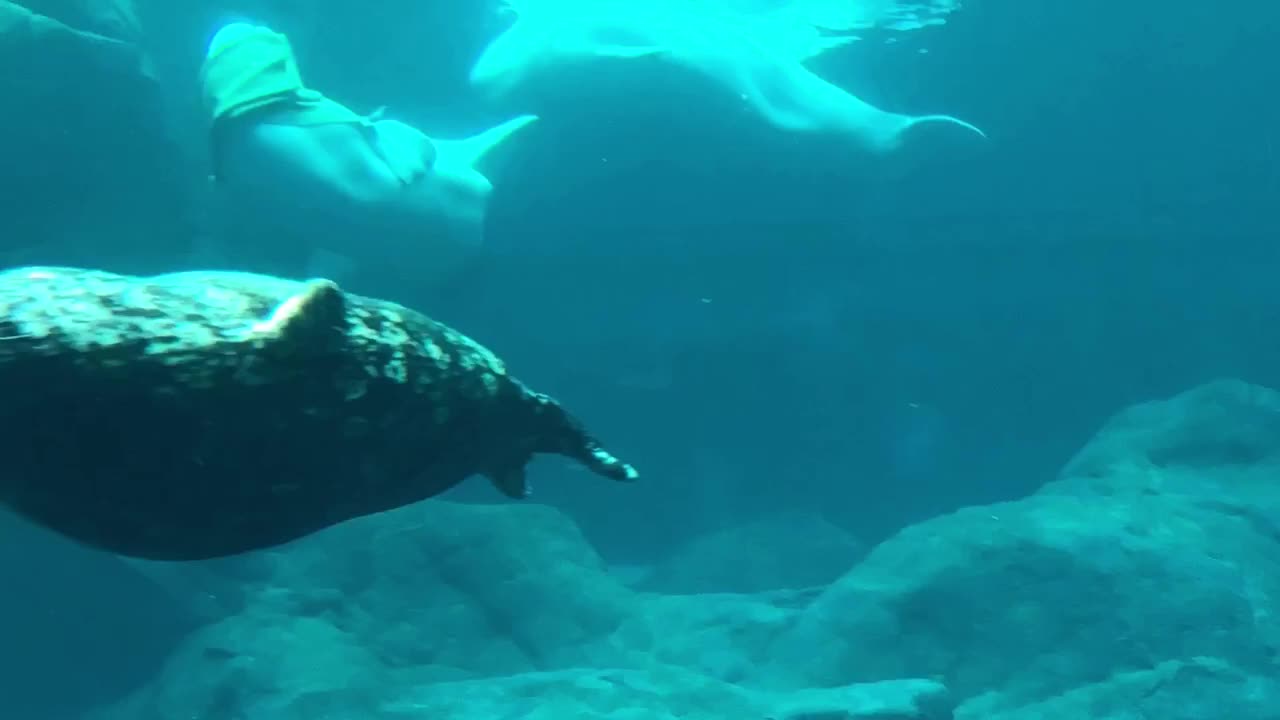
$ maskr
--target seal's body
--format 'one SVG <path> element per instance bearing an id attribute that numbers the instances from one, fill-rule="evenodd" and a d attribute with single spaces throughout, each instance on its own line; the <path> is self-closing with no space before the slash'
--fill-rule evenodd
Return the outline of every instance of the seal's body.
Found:
<path id="1" fill-rule="evenodd" d="M 510 376 L 494 354 L 458 332 L 403 306 L 346 293 L 329 281 L 293 282 L 263 275 L 217 272 L 181 273 L 143 278 L 72 268 L 23 268 L 0 273 L 0 448 L 6 463 L 0 478 L 0 502 L 30 520 L 92 547 L 139 558 L 166 560 L 205 559 L 272 547 L 348 519 L 390 509 L 437 495 L 474 474 L 485 474 L 510 498 L 528 495 L 523 468 L 535 453 L 561 454 L 615 480 L 633 480 L 637 472 L 604 450 L 559 404 Z"/>

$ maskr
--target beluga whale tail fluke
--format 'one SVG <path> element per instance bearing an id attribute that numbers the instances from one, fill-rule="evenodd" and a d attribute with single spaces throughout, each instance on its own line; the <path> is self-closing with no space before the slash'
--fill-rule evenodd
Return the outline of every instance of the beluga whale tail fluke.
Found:
<path id="1" fill-rule="evenodd" d="M 931 114 L 912 117 L 910 121 L 904 130 L 909 130 L 914 127 L 925 124 L 946 124 L 953 125 L 966 130 L 984 139 L 988 138 L 987 133 L 977 126 L 971 123 L 951 115 L 939 114 Z"/>
<path id="2" fill-rule="evenodd" d="M 989 139 L 987 133 L 979 127 L 955 116 L 943 114 L 907 115 L 886 114 L 894 118 L 897 122 L 890 122 L 891 129 L 872 150 L 882 153 L 892 152 L 900 148 L 908 136 L 922 128 L 954 128 L 962 134 L 973 136 L 981 140 Z"/>

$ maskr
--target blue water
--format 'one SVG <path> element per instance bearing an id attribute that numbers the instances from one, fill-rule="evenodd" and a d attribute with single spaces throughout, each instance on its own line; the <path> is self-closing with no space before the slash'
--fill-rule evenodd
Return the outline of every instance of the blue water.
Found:
<path id="1" fill-rule="evenodd" d="M 537 500 L 567 512 L 606 560 L 620 566 L 651 564 L 702 533 L 782 511 L 813 511 L 871 544 L 910 524 L 965 506 L 1023 497 L 1048 480 L 1119 409 L 1224 376 L 1280 388 L 1280 212 L 1280 104 L 1275 98 L 1280 4 L 1247 3 L 969 0 L 944 26 L 830 53 L 812 64 L 826 78 L 888 108 L 959 115 L 988 132 L 983 143 L 928 138 L 888 159 L 865 161 L 822 138 L 779 132 L 700 81 L 625 70 L 616 78 L 575 77 L 594 100 L 569 92 L 541 100 L 539 125 L 498 159 L 486 237 L 489 259 L 450 288 L 424 293 L 402 280 L 384 290 L 481 339 L 527 377 L 574 409 L 645 474 L 619 513 L 617 490 L 546 461 L 535 468 Z M 506 118 L 512 107 L 486 105 L 465 83 L 470 62 L 503 24 L 480 2 L 348 2 L 179 3 L 137 0 L 152 77 L 139 91 L 128 67 L 89 67 L 73 56 L 57 68 L 10 56 L 0 30 L 0 62 L 29 76 L 0 75 L 0 89 L 21 99 L 0 112 L 0 260 L 6 265 L 67 263 L 138 273 L 180 268 L 215 210 L 203 205 L 207 157 L 195 77 L 206 40 L 218 22 L 245 13 L 291 35 L 308 82 L 364 111 L 381 105 L 439 135 L 464 134 Z M 84 594 L 104 559 L 14 522 L 3 531 L 0 637 L 0 698 L 16 697 L 13 717 L 53 720 L 123 693 L 150 677 L 190 618 L 148 624 L 135 610 L 145 592 L 119 586 Z M 496 503 L 489 485 L 474 481 L 450 498 Z M 112 103 L 111 82 L 135 88 Z"/>

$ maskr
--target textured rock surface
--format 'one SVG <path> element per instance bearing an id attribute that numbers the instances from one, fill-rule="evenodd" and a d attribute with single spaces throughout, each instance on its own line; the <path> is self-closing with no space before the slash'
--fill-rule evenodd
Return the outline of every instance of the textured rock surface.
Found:
<path id="1" fill-rule="evenodd" d="M 741 594 L 663 595 L 632 590 L 612 577 L 569 522 L 552 510 L 535 506 L 478 507 L 432 502 L 344 525 L 271 554 L 243 612 L 201 632 L 173 660 L 163 677 L 103 718 L 149 720 L 194 713 L 198 717 L 306 717 L 351 715 L 370 718 L 503 717 L 702 718 L 796 720 L 943 718 L 1017 720 L 1229 717 L 1233 720 L 1275 720 L 1280 541 L 1273 527 L 1277 447 L 1272 440 L 1280 396 L 1260 388 L 1223 381 L 1119 414 L 1042 492 L 1020 501 L 969 509 L 905 529 L 826 587 Z"/>
<path id="2" fill-rule="evenodd" d="M 0 114 L 0 141 L 6 149 L 0 173 L 0 190 L 5 198 L 6 235 L 0 239 L 0 264 L 100 262 L 106 245 L 117 262 L 142 262 L 141 257 L 173 257 L 175 238 L 184 237 L 189 219 L 188 188 L 202 179 L 199 174 L 184 175 L 181 151 L 170 134 L 165 93 L 153 76 L 131 0 L 0 0 L 0 66 L 12 70 L 0 74 L 0 93 L 6 111 Z"/>
<path id="3" fill-rule="evenodd" d="M 956 716 L 962 720 L 1131 720 L 1139 718 L 1159 718 L 1163 720 L 1204 720 L 1209 718 L 1270 720 L 1280 716 L 1280 682 L 1273 675 L 1250 675 L 1216 658 L 1196 657 L 1185 660 L 1168 660 L 1151 669 L 1119 673 L 1101 682 L 1080 687 L 1030 705 L 1003 712 L 990 710 L 986 705 L 991 698 L 977 698 L 960 710 Z"/>
<path id="4" fill-rule="evenodd" d="M 517 717 L 532 720 L 559 720 L 563 718 L 609 718 L 619 720 L 726 720 L 730 718 L 758 718 L 768 720 L 946 720 L 952 717 L 951 703 L 944 687 L 929 681 L 902 681 L 789 693 L 757 692 L 714 681 L 674 667 L 643 670 L 584 670 L 531 674 L 517 677 L 435 685 L 382 709 L 386 718 L 476 718 Z"/>
<path id="5" fill-rule="evenodd" d="M 206 618 L 183 596 L 175 596 L 117 558 L 103 553 L 88 553 L 71 542 L 0 510 L 0 567 L 3 571 L 3 590 L 0 594 L 0 635 L 4 660 L 0 680 L 0 693 L 6 718 L 73 718 L 92 707 L 117 700 L 135 688 L 149 682 L 168 663 L 168 657 L 186 634 L 199 628 Z M 95 672 L 68 672 L 71 667 L 93 667 Z M 50 683 L 56 683 L 57 692 L 50 692 Z"/>
<path id="6" fill-rule="evenodd" d="M 181 560 L 211 558 L 274 546 L 351 518 L 400 506 L 442 493 L 474 474 L 484 474 L 509 498 L 526 497 L 525 466 L 535 454 L 560 454 L 614 480 L 633 480 L 636 471 L 607 452 L 555 401 L 526 387 L 488 350 L 454 330 L 401 306 L 343 292 L 327 280 L 301 283 L 266 276 L 221 272 L 182 273 L 144 278 L 69 268 L 22 268 L 0 274 L 0 390 L 6 399 L 0 419 L 10 429 L 0 440 L 6 463 L 0 501 L 20 514 L 85 544 L 138 558 Z"/>
<path id="7" fill-rule="evenodd" d="M 855 564 L 865 553 L 863 547 L 845 531 L 831 524 L 815 513 L 785 512 L 743 525 L 714 532 L 698 538 L 666 561 L 656 566 L 640 580 L 639 587 L 656 592 L 681 593 L 727 592 L 748 593 L 790 588 L 804 588 L 828 584 Z"/>
<path id="8" fill-rule="evenodd" d="M 555 510 L 538 505 L 476 506 L 436 501 L 350 522 L 262 557 L 263 578 L 249 583 L 244 610 L 193 635 L 154 685 L 101 717 L 166 718 L 183 711 L 201 717 L 245 717 L 312 718 L 327 711 L 372 718 L 463 717 L 773 718 L 783 720 L 822 718 L 949 719 L 953 704 L 945 688 L 931 681 L 900 681 L 794 692 L 740 686 L 750 661 L 809 598 L 803 594 L 696 596 L 659 596 L 636 593 L 614 579 L 571 522 Z"/>
<path id="9" fill-rule="evenodd" d="M 1222 658 L 1243 670 L 1274 669 L 1280 632 L 1273 620 L 1280 601 L 1280 545 L 1273 508 L 1280 495 L 1274 459 L 1280 456 L 1280 398 L 1269 390 L 1223 381 L 1120 414 L 1043 492 L 1021 501 L 963 510 L 907 529 L 874 549 L 867 558 L 817 599 L 771 652 L 771 664 L 761 672 L 824 683 L 906 676 L 942 677 L 960 698 L 999 688 L 1009 701 L 1057 693 L 1171 660 L 1203 655 Z"/>
<path id="10" fill-rule="evenodd" d="M 451 675 L 540 670 L 614 660 L 617 654 L 606 639 L 639 608 L 634 595 L 614 579 L 571 522 L 555 510 L 541 505 L 481 506 L 433 502 L 396 511 L 392 517 L 372 518 L 333 529 L 333 533 L 293 550 L 276 552 L 277 570 L 268 589 L 260 595 L 256 610 L 265 621 L 281 616 L 327 616 L 356 635 L 386 665 L 397 668 L 437 668 Z"/>
<path id="11" fill-rule="evenodd" d="M 18 6 L 34 14 L 33 24 L 46 23 L 56 23 L 73 32 L 119 42 L 134 43 L 141 39 L 141 30 L 132 0 L 19 0 L 5 3 Z"/>

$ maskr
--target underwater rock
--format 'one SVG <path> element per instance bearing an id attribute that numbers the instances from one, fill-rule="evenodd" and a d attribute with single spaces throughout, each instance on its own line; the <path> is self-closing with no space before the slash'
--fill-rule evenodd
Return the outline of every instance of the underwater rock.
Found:
<path id="1" fill-rule="evenodd" d="M 0 265 L 10 266 L 32 262 L 81 264 L 103 256 L 103 237 L 109 237 L 113 259 L 145 262 L 170 249 L 172 236 L 187 229 L 189 181 L 184 171 L 182 151 L 172 135 L 166 92 L 154 75 L 141 28 L 130 0 L 0 0 L 0 66 L 10 70 L 0 75 L 0 92 L 6 112 L 0 113 L 0 141 L 4 146 L 4 162 L 0 169 L 0 191 L 5 192 L 5 236 L 0 239 Z"/>
<path id="2" fill-rule="evenodd" d="M 1152 717 L 1200 718 L 1219 702 L 1235 720 L 1268 719 L 1280 630 L 1270 621 L 1280 609 L 1280 539 L 1265 498 L 1280 496 L 1267 455 L 1249 454 L 1256 462 L 1151 464 L 1141 442 L 1126 460 L 1106 430 L 1078 458 L 1113 447 L 1112 463 L 1070 464 L 1060 479 L 1029 499 L 968 509 L 904 529 L 827 588 L 742 594 L 667 595 L 630 590 L 611 574 L 574 526 L 556 509 L 531 505 L 475 506 L 436 501 L 360 519 L 264 554 L 271 559 L 241 613 L 193 634 L 153 683 L 94 720 L 176 716 L 305 718 L 323 715 L 389 718 L 456 717 L 770 718 L 776 720 L 1120 717 L 1135 707 Z M 1280 394 L 1239 383 L 1215 383 L 1116 418 L 1147 418 L 1106 427 L 1148 428 L 1132 437 L 1171 437 L 1158 428 L 1198 428 L 1207 408 L 1221 408 L 1219 438 L 1255 437 Z M 1202 458 L 1243 458 L 1226 446 L 1193 453 Z M 1189 492 L 1198 476 L 1214 494 Z"/>
<path id="3" fill-rule="evenodd" d="M 553 720 L 594 717 L 607 718 L 710 720 L 741 718 L 772 720 L 952 720 L 955 706 L 945 687 L 932 680 L 906 680 L 794 691 L 753 689 L 723 682 L 677 666 L 658 665 L 626 668 L 575 667 L 486 677 L 427 678 L 413 669 L 385 670 L 366 650 L 344 638 L 341 632 L 305 617 L 292 623 L 299 649 L 312 648 L 280 657 L 278 666 L 254 657 L 210 649 L 203 653 L 204 665 L 223 681 L 211 689 L 208 677 L 195 672 L 168 674 L 172 684 L 90 716 L 91 720 L 160 717 L 181 710 L 202 717 L 271 717 L 280 720 L 302 720 L 325 716 L 415 720 L 421 718 L 488 719 L 504 717 Z M 260 627 L 266 638 L 279 638 L 272 625 Z"/>
<path id="4" fill-rule="evenodd" d="M 954 717 L 954 703 L 948 689 L 936 680 L 909 679 L 849 685 L 841 687 L 819 688 L 790 693 L 781 694 L 767 717 L 771 720 L 950 720 Z"/>
<path id="5" fill-rule="evenodd" d="M 1233 720 L 1271 720 L 1276 717 L 1275 709 L 1280 700 L 1280 682 L 1273 675 L 1245 673 L 1216 658 L 1197 657 L 1184 660 L 1171 660 L 1145 670 L 1118 673 L 1104 681 L 1077 688 L 1040 702 L 1010 710 L 998 710 L 999 694 L 976 699 L 957 710 L 956 717 L 966 720 L 1078 720 L 1082 718 L 1159 718 L 1163 720 L 1202 720 L 1206 718 L 1229 718 Z"/>
<path id="6" fill-rule="evenodd" d="M 865 549 L 845 531 L 828 522 L 816 513 L 784 512 L 698 537 L 668 560 L 656 566 L 637 583 L 637 587 L 647 590 L 672 593 L 750 593 L 789 588 L 805 588 L 828 584 L 852 568 L 865 554 Z"/>
<path id="7" fill-rule="evenodd" d="M 60 24 L 79 33 L 130 42 L 137 42 L 141 36 L 140 25 L 133 0 L 19 0 L 15 2 L 5 0 L 5 4 L 19 5 L 44 19 L 35 21 Z"/>
<path id="8" fill-rule="evenodd" d="M 529 720 L 559 720 L 563 718 L 614 718 L 621 720 L 722 720 L 745 718 L 756 720 L 948 720 L 954 716 L 946 690 L 937 683 L 919 680 L 855 685 L 791 693 L 755 691 L 721 683 L 671 667 L 656 667 L 643 670 L 575 670 L 533 674 L 496 679 L 445 683 L 424 688 L 403 699 L 382 706 L 385 717 L 400 719 L 439 717 L 482 720 L 499 717 L 517 717 Z"/>
<path id="9" fill-rule="evenodd" d="M 604 669 L 584 668 L 398 686 L 353 685 L 343 680 L 364 680 L 361 666 L 342 666 L 353 658 L 335 656 L 330 681 L 313 690 L 294 694 L 281 701 L 254 687 L 237 687 L 237 697 L 247 700 L 191 705 L 174 704 L 173 709 L 199 707 L 213 717 L 255 717 L 260 712 L 278 720 L 300 720 L 330 716 L 374 718 L 385 720 L 521 718 L 527 720 L 560 720 L 564 718 L 616 718 L 620 720 L 721 720 L 736 718 L 767 720 L 950 720 L 955 716 L 948 694 L 939 684 L 920 680 L 845 686 L 797 693 L 755 691 L 716 681 L 677 668 L 657 666 L 643 669 Z M 111 720 L 152 716 L 127 714 L 123 709 L 93 715 L 91 720 Z"/>
<path id="10" fill-rule="evenodd" d="M 268 572 L 246 589 L 247 603 L 241 613 L 192 634 L 153 682 L 104 714 L 103 718 L 170 717 L 179 712 L 232 717 L 308 718 L 322 715 L 370 717 L 572 717 L 649 712 L 645 717 L 802 719 L 818 717 L 898 719 L 951 717 L 951 697 L 938 682 L 910 680 L 819 689 L 752 687 L 736 682 L 812 596 L 808 594 L 665 596 L 633 592 L 614 578 L 571 520 L 554 508 L 533 504 L 475 505 L 443 501 L 419 504 L 348 522 L 284 547 L 256 554 Z"/>
<path id="11" fill-rule="evenodd" d="M 1280 467 L 1280 393 L 1233 379 L 1221 379 L 1202 385 L 1168 400 L 1138 404 L 1117 414 L 1103 427 L 1096 438 L 1080 451 L 1062 471 L 1062 478 L 1081 478 L 1100 491 L 1113 486 L 1108 480 L 1122 480 L 1113 490 L 1119 491 L 1130 484 L 1132 470 L 1143 469 L 1168 475 L 1194 475 L 1195 486 L 1183 488 L 1188 491 L 1210 490 L 1215 496 L 1227 496 L 1248 490 L 1251 485 L 1264 491 L 1264 496 L 1280 501 L 1270 483 L 1228 483 L 1226 487 L 1216 488 L 1242 469 Z"/>
<path id="12" fill-rule="evenodd" d="M 874 549 L 865 560 L 816 599 L 770 651 L 760 676 L 788 675 L 796 682 L 828 683 L 898 677 L 939 677 L 962 699 L 998 688 L 1010 702 L 1038 699 L 1098 681 L 1114 673 L 1196 655 L 1218 657 L 1246 671 L 1269 669 L 1280 646 L 1280 629 L 1265 619 L 1280 613 L 1280 489 L 1274 482 L 1276 467 L 1259 430 L 1275 423 L 1280 396 L 1270 390 L 1219 382 L 1119 416 L 1049 487 L 1024 500 L 966 509 L 907 528 Z M 1161 447 L 1161 457 L 1200 458 L 1180 465 L 1150 463 L 1153 447 Z M 1212 434 L 1178 432 L 1222 423 Z M 1198 482 L 1208 491 L 1191 492 Z"/>
<path id="13" fill-rule="evenodd" d="M 139 558 L 170 560 L 206 559 L 275 546 L 358 516 L 384 511 L 437 495 L 475 474 L 487 475 L 508 498 L 528 496 L 525 466 L 536 453 L 562 454 L 613 480 L 634 481 L 637 471 L 608 452 L 557 402 L 524 386 L 490 351 L 452 329 L 400 305 L 343 292 L 330 281 L 297 282 L 246 273 L 198 272 L 132 277 L 85 269 L 28 267 L 0 273 L 0 385 L 5 399 L 0 419 L 8 430 L 0 442 L 6 460 L 0 502 L 26 518 L 89 546 Z"/>
<path id="14" fill-rule="evenodd" d="M 573 522 L 561 512 L 542 504 L 478 505 L 439 501 L 424 503 L 353 521 L 268 554 L 274 572 L 250 594 L 250 614 L 265 626 L 310 616 L 333 622 L 390 668 L 435 668 L 445 676 L 518 673 L 553 667 L 622 663 L 622 654 L 607 640 L 624 620 L 642 610 L 636 595 L 616 580 Z M 289 652 L 284 647 L 257 652 Z"/>
<path id="15" fill-rule="evenodd" d="M 418 504 L 354 520 L 287 546 L 230 561 L 262 560 L 269 572 L 246 588 L 247 606 L 236 615 L 192 634 L 153 682 L 117 709 L 121 717 L 163 717 L 206 710 L 209 717 L 317 717 L 316 705 L 327 704 L 340 716 L 379 717 L 367 703 L 383 703 L 414 692 L 424 684 L 484 677 L 514 677 L 561 668 L 626 666 L 628 657 L 610 638 L 625 617 L 643 614 L 638 598 L 609 575 L 603 562 L 564 513 L 539 504 L 475 505 L 441 501 Z"/>
<path id="16" fill-rule="evenodd" d="M 87 552 L 67 539 L 0 510 L 0 568 L 4 589 L 0 596 L 0 632 L 6 665 L 0 679 L 5 718 L 72 718 L 104 702 L 112 702 L 148 683 L 166 666 L 170 654 L 181 646 L 187 634 L 198 629 L 205 620 L 185 597 L 179 599 L 113 555 Z M 68 672 L 70 667 L 92 667 L 92 672 Z M 50 678 L 58 678 L 57 692 L 49 692 Z"/>

